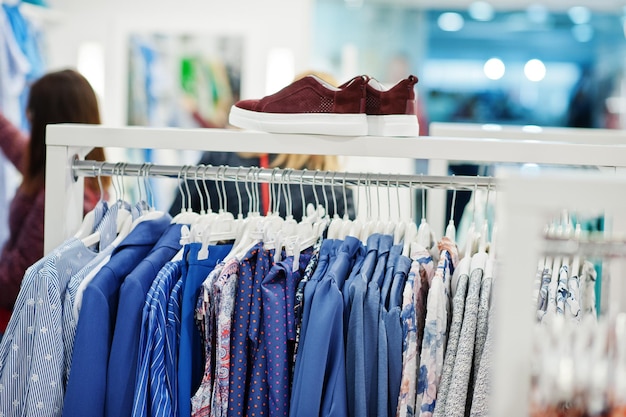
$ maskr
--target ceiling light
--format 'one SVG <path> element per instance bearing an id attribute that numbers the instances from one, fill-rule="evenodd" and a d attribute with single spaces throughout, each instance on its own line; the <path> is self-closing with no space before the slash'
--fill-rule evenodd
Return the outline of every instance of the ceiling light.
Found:
<path id="1" fill-rule="evenodd" d="M 529 20 L 534 23 L 539 24 L 545 23 L 547 21 L 549 14 L 547 7 L 541 4 L 532 4 L 526 9 L 526 13 Z"/>
<path id="2" fill-rule="evenodd" d="M 480 21 L 489 21 L 493 19 L 494 15 L 494 8 L 488 2 L 484 1 L 476 1 L 471 3 L 468 9 L 469 15 L 474 19 Z"/>
<path id="3" fill-rule="evenodd" d="M 446 31 L 455 32 L 453 31 L 458 31 L 463 27 L 464 23 L 464 19 L 459 13 L 451 12 L 447 12 L 441 14 L 438 19 L 438 25 L 441 30 Z"/>
<path id="4" fill-rule="evenodd" d="M 591 12 L 589 8 L 582 6 L 575 6 L 568 9 L 568 15 L 574 24 L 584 24 L 588 23 L 591 19 Z"/>
<path id="5" fill-rule="evenodd" d="M 531 59 L 525 64 L 524 69 L 524 73 L 528 80 L 535 82 L 541 81 L 545 78 L 546 72 L 546 68 L 544 64 L 541 60 L 537 59 Z"/>
<path id="6" fill-rule="evenodd" d="M 505 73 L 505 66 L 502 60 L 495 58 L 491 58 L 485 62 L 483 69 L 484 72 L 487 77 L 492 80 L 498 80 L 502 78 Z"/>

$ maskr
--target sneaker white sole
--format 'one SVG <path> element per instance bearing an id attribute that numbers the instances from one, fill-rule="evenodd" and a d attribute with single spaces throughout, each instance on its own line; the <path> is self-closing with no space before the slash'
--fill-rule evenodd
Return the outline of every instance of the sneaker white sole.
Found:
<path id="1" fill-rule="evenodd" d="M 419 125 L 417 117 L 414 115 L 367 115 L 368 127 L 368 135 L 373 136 L 403 136 L 408 137 L 415 136 L 419 136 Z"/>
<path id="2" fill-rule="evenodd" d="M 297 113 L 293 114 L 283 113 L 267 113 L 251 111 L 232 106 L 229 115 L 229 124 L 241 128 L 274 133 L 309 134 L 346 136 L 363 136 L 368 134 L 368 126 L 365 114 L 339 114 L 317 113 Z"/>

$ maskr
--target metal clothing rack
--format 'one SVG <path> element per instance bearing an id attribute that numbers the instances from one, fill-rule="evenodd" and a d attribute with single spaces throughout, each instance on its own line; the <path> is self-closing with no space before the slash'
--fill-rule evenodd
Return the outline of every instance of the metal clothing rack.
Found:
<path id="1" fill-rule="evenodd" d="M 499 236 L 497 244 L 498 266 L 497 296 L 493 298 L 496 311 L 494 332 L 495 336 L 490 415 L 496 416 L 525 417 L 529 415 L 532 329 L 535 321 L 534 313 L 528 306 L 538 260 L 546 247 L 556 242 L 546 242 L 543 231 L 546 224 L 564 209 L 587 213 L 602 208 L 606 218 L 604 241 L 583 243 L 579 249 L 590 251 L 594 250 L 604 257 L 610 257 L 608 274 L 610 278 L 606 314 L 610 315 L 626 311 L 626 255 L 623 244 L 626 231 L 626 175 L 613 173 L 570 171 L 551 172 L 530 176 L 506 170 L 502 170 L 496 174 L 499 190 L 496 210 Z"/>
<path id="2" fill-rule="evenodd" d="M 626 145 L 599 145 L 489 139 L 430 137 L 416 137 L 406 138 L 366 136 L 360 137 L 342 137 L 313 135 L 275 134 L 259 132 L 218 129 L 190 129 L 123 127 L 111 127 L 92 125 L 57 124 L 47 126 L 46 203 L 44 245 L 46 253 L 55 247 L 76 230 L 82 219 L 83 181 L 74 181 L 73 165 L 77 155 L 80 160 L 95 146 L 138 149 L 162 149 L 208 151 L 277 153 L 409 158 L 436 160 L 458 160 L 491 163 L 502 162 L 573 165 L 626 166 Z M 451 177 L 446 177 L 443 188 L 449 188 Z"/>
<path id="3" fill-rule="evenodd" d="M 382 137 L 341 137 L 280 134 L 213 129 L 182 130 L 178 129 L 124 128 L 78 125 L 50 125 L 47 129 L 46 205 L 44 251 L 49 252 L 77 229 L 82 219 L 83 181 L 74 176 L 97 172 L 92 162 L 77 162 L 94 146 L 142 149 L 186 149 L 206 151 L 282 153 L 408 158 L 438 160 L 468 161 L 481 163 L 528 163 L 585 166 L 626 167 L 626 145 L 584 144 L 527 140 L 433 137 L 396 138 Z M 533 314 L 528 307 L 528 298 L 532 292 L 532 279 L 541 247 L 541 231 L 547 219 L 565 206 L 578 210 L 604 208 L 612 223 L 608 230 L 626 232 L 626 178 L 594 172 L 570 172 L 546 179 L 544 173 L 520 176 L 519 172 L 514 175 L 496 175 L 499 196 L 497 203 L 499 275 L 496 302 L 496 332 L 491 416 L 527 417 Z M 626 312 L 626 285 L 617 285 L 611 289 L 614 305 Z M 459 178 L 445 177 L 432 180 L 447 188 Z M 237 167 L 227 174 L 238 178 Z M 273 169 L 262 174 L 272 180 Z M 614 265 L 624 273 L 626 269 L 618 262 Z M 302 173 L 311 176 L 313 181 L 319 180 L 314 173 Z M 102 171 L 111 169 L 111 165 L 103 164 Z M 360 178 L 359 183 L 368 177 L 364 172 Z"/>
<path id="4" fill-rule="evenodd" d="M 143 176 L 169 178 L 176 178 L 186 180 L 207 180 L 274 183 L 281 184 L 330 185 L 371 186 L 391 186 L 417 188 L 471 190 L 479 188 L 483 189 L 496 187 L 493 177 L 448 176 L 437 176 L 398 174 L 358 173 L 327 171 L 248 167 L 189 165 L 163 165 L 151 164 L 115 163 L 86 160 L 75 160 L 72 164 L 71 169 L 75 177 L 120 176 Z"/>

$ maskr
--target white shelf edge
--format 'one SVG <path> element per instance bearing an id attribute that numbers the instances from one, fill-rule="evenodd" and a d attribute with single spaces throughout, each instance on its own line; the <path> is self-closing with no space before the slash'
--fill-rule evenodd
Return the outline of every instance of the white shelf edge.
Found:
<path id="1" fill-rule="evenodd" d="M 52 146 L 116 147 L 125 148 L 276 153 L 312 154 L 427 159 L 438 159 L 456 161 L 553 164 L 560 165 L 583 165 L 621 167 L 626 166 L 626 145 L 614 145 L 578 144 L 531 140 L 512 140 L 489 138 L 419 137 L 346 137 L 311 135 L 274 134 L 226 129 L 192 129 L 125 127 L 112 127 L 89 125 L 61 125 L 48 126 L 47 145 Z"/>

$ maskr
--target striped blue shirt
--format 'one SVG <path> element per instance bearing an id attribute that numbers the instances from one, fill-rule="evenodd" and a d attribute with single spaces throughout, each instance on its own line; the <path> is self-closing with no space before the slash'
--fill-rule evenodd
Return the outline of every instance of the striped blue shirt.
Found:
<path id="1" fill-rule="evenodd" d="M 173 416 L 172 401 L 166 379 L 166 329 L 168 302 L 172 289 L 177 283 L 183 261 L 167 262 L 156 277 L 147 295 L 142 315 L 143 326 L 140 337 L 140 345 L 138 365 L 138 372 L 135 387 L 135 394 L 132 413 L 133 416 Z"/>
<path id="2" fill-rule="evenodd" d="M 172 290 L 168 303 L 166 330 L 166 375 L 168 383 L 169 393 L 172 400 L 172 408 L 174 416 L 178 416 L 178 382 L 177 378 L 178 364 L 178 349 L 180 336 L 182 296 L 184 283 L 181 270 L 181 275 Z"/>
<path id="3" fill-rule="evenodd" d="M 56 416 L 60 414 L 63 405 L 65 363 L 62 316 L 64 293 L 71 276 L 80 270 L 87 263 L 95 257 L 95 253 L 86 248 L 79 239 L 72 238 L 27 270 L 9 326 L 0 346 L 0 415 Z"/>

